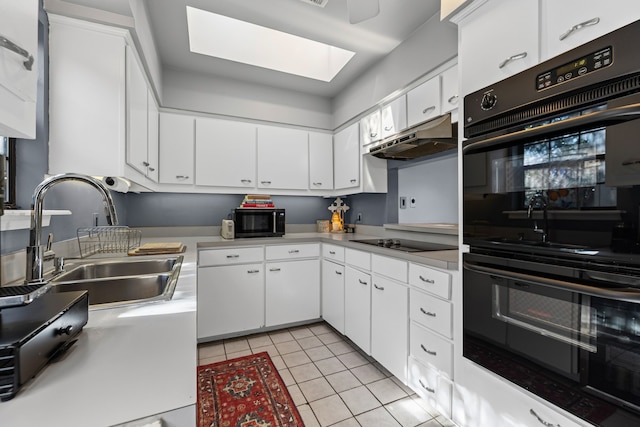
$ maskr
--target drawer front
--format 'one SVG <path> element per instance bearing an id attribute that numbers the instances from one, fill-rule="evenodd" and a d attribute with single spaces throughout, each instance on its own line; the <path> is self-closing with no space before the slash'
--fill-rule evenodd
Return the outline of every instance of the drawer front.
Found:
<path id="1" fill-rule="evenodd" d="M 205 250 L 201 250 L 199 253 L 198 266 L 205 266 L 226 265 L 248 263 L 262 262 L 264 258 L 264 251 L 263 247 L 243 247 L 241 248 L 232 248 Z"/>
<path id="2" fill-rule="evenodd" d="M 334 261 L 341 262 L 341 263 L 345 261 L 345 249 L 344 247 L 328 244 L 322 244 L 322 255 L 324 259 L 329 259 Z"/>
<path id="3" fill-rule="evenodd" d="M 414 358 L 410 356 L 409 361 L 409 386 L 419 395 L 446 417 L 451 418 L 452 394 L 452 383 L 445 379 L 435 370 L 424 365 Z"/>
<path id="4" fill-rule="evenodd" d="M 418 288 L 446 299 L 451 299 L 451 278 L 450 274 L 417 264 L 412 263 L 409 267 L 409 283 Z"/>
<path id="5" fill-rule="evenodd" d="M 372 259 L 373 271 L 378 274 L 394 279 L 401 282 L 407 283 L 407 262 L 393 258 L 386 257 L 373 254 Z"/>
<path id="6" fill-rule="evenodd" d="M 423 363 L 436 369 L 448 378 L 453 379 L 453 365 L 452 361 L 453 351 L 453 347 L 452 343 L 411 322 L 410 329 L 410 354 Z"/>
<path id="7" fill-rule="evenodd" d="M 320 253 L 320 248 L 319 244 L 299 244 L 295 245 L 278 245 L 266 246 L 266 259 L 268 260 L 283 259 L 281 260 L 292 259 L 319 257 Z"/>
<path id="8" fill-rule="evenodd" d="M 365 270 L 371 270 L 371 254 L 368 252 L 361 251 L 347 248 L 345 251 L 345 262 L 350 265 Z"/>
<path id="9" fill-rule="evenodd" d="M 448 338 L 452 338 L 452 303 L 442 300 L 425 293 L 411 289 L 410 294 L 410 318 L 424 326 Z"/>

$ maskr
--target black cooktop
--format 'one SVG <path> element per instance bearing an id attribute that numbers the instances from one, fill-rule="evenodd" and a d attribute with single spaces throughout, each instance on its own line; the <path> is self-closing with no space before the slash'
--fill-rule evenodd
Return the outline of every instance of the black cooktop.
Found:
<path id="1" fill-rule="evenodd" d="M 431 251 L 452 250 L 456 250 L 457 246 L 426 242 L 395 238 L 391 239 L 375 238 L 377 239 L 351 240 L 351 242 L 359 243 L 392 249 L 405 252 L 420 252 Z"/>

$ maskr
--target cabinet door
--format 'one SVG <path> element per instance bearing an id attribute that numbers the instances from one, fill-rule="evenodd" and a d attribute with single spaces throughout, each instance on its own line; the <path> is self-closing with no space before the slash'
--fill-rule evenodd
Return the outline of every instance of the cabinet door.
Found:
<path id="1" fill-rule="evenodd" d="M 360 120 L 360 124 L 361 144 L 364 146 L 372 143 L 381 139 L 382 138 L 381 127 L 381 110 L 377 110 L 372 113 L 366 116 Z"/>
<path id="2" fill-rule="evenodd" d="M 36 135 L 36 108 L 38 69 L 38 0 L 0 0 L 0 34 L 21 49 L 26 51 L 26 57 L 10 49 L 0 47 L 0 135 L 11 137 L 34 139 Z M 30 58 L 34 58 L 32 64 Z"/>
<path id="3" fill-rule="evenodd" d="M 457 114 L 459 99 L 458 67 L 455 66 L 446 70 L 441 74 L 442 82 L 442 89 L 441 112 L 443 114 L 452 111 L 452 121 L 457 122 Z"/>
<path id="4" fill-rule="evenodd" d="M 459 41 L 458 64 L 462 70 L 473 70 L 464 74 L 461 83 L 461 96 L 485 87 L 539 63 L 539 51 L 538 31 L 539 21 L 538 0 L 523 0 L 519 1 L 503 0 L 493 0 L 484 4 L 459 24 Z"/>
<path id="5" fill-rule="evenodd" d="M 194 118 L 189 116 L 165 113 L 160 113 L 160 182 L 168 184 L 193 184 L 194 180 L 193 176 L 194 168 Z"/>
<path id="6" fill-rule="evenodd" d="M 148 159 L 147 176 L 156 183 L 159 177 L 159 114 L 158 107 L 153 93 L 150 89 L 147 91 L 148 117 L 148 145 L 147 149 L 148 153 Z"/>
<path id="7" fill-rule="evenodd" d="M 291 189 L 308 190 L 309 170 L 308 133 L 300 130 L 267 126 L 259 126 L 258 131 L 258 188 L 271 189 Z"/>
<path id="8" fill-rule="evenodd" d="M 344 129 L 334 135 L 334 187 L 336 190 L 350 188 L 359 186 L 360 182 L 360 147 L 358 137 L 359 133 L 358 124 L 356 123 Z"/>
<path id="9" fill-rule="evenodd" d="M 417 87 L 411 90 L 407 94 L 407 108 L 408 126 L 412 126 L 440 115 L 441 110 L 440 99 L 441 95 L 440 76 L 436 76 Z"/>
<path id="10" fill-rule="evenodd" d="M 144 74 L 130 46 L 126 46 L 126 127 L 127 131 L 126 146 L 126 160 L 129 165 L 143 174 L 147 175 L 148 159 L 148 91 Z"/>
<path id="11" fill-rule="evenodd" d="M 345 273 L 345 335 L 348 337 L 366 353 L 370 355 L 371 331 L 371 275 L 347 266 Z"/>
<path id="12" fill-rule="evenodd" d="M 266 264 L 266 326 L 274 326 L 320 318 L 320 260 L 310 260 L 279 262 L 270 262 Z"/>
<path id="13" fill-rule="evenodd" d="M 333 137 L 331 134 L 315 132 L 309 132 L 309 177 L 310 189 L 315 190 L 329 190 L 333 189 Z"/>
<path id="14" fill-rule="evenodd" d="M 387 369 L 403 382 L 407 381 L 408 334 L 409 312 L 408 314 L 409 292 L 407 286 L 400 284 L 374 274 L 371 302 L 371 355 Z"/>
<path id="15" fill-rule="evenodd" d="M 263 263 L 253 264 L 198 268 L 197 283 L 197 338 L 204 338 L 250 330 L 262 327 L 264 323 L 264 280 Z"/>
<path id="16" fill-rule="evenodd" d="M 406 95 L 403 95 L 381 108 L 381 131 L 383 139 L 393 135 L 403 130 L 407 127 L 407 100 Z"/>
<path id="17" fill-rule="evenodd" d="M 556 1 L 542 0 L 542 18 L 541 47 L 543 59 L 548 59 L 585 43 L 625 25 L 640 19 L 640 8 L 635 0 L 617 0 L 615 4 L 606 2 L 571 0 Z"/>
<path id="18" fill-rule="evenodd" d="M 325 260 L 322 261 L 322 318 L 341 333 L 345 333 L 344 327 L 345 315 L 345 266 Z"/>
<path id="19" fill-rule="evenodd" d="M 256 126 L 252 124 L 227 120 L 200 118 L 196 118 L 196 185 L 255 188 L 256 184 Z"/>

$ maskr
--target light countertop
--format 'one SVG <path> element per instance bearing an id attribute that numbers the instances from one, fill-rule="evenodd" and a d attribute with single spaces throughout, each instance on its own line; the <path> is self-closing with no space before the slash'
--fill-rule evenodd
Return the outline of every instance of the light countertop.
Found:
<path id="1" fill-rule="evenodd" d="M 80 427 L 93 426 L 111 426 L 169 411 L 196 405 L 197 340 L 196 335 L 196 270 L 197 250 L 207 248 L 299 242 L 334 242 L 345 246 L 396 257 L 445 269 L 457 269 L 458 250 L 406 254 L 389 249 L 349 242 L 353 239 L 373 237 L 361 234 L 293 233 L 280 238 L 223 240 L 220 236 L 143 238 L 143 243 L 182 241 L 187 247 L 174 295 L 171 300 L 104 309 L 90 310 L 88 322 L 77 341 L 60 360 L 48 365 L 33 379 L 27 383 L 13 399 L 0 403 L 0 424 L 15 427 L 50 426 Z"/>

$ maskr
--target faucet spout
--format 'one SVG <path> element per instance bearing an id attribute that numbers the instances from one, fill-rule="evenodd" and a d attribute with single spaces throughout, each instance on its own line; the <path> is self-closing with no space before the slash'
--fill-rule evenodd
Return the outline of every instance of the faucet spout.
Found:
<path id="1" fill-rule="evenodd" d="M 543 195 L 542 191 L 538 191 L 532 195 L 529 200 L 527 212 L 527 216 L 530 220 L 532 217 L 534 208 L 538 208 L 542 209 L 543 213 L 543 228 L 539 228 L 536 221 L 534 219 L 534 229 L 533 231 L 542 235 L 542 242 L 547 244 L 549 231 L 548 214 L 547 209 L 548 205 L 546 197 Z"/>
<path id="2" fill-rule="evenodd" d="M 27 253 L 25 283 L 39 283 L 43 282 L 43 266 L 44 250 L 42 244 L 42 224 L 43 206 L 44 198 L 48 190 L 53 186 L 61 182 L 70 181 L 77 181 L 86 183 L 95 188 L 100 194 L 104 203 L 107 222 L 110 225 L 117 225 L 118 221 L 115 206 L 109 190 L 98 180 L 89 176 L 75 173 L 67 173 L 49 177 L 40 183 L 36 188 L 32 197 L 31 212 L 31 221 L 29 241 L 29 245 L 26 249 Z"/>

